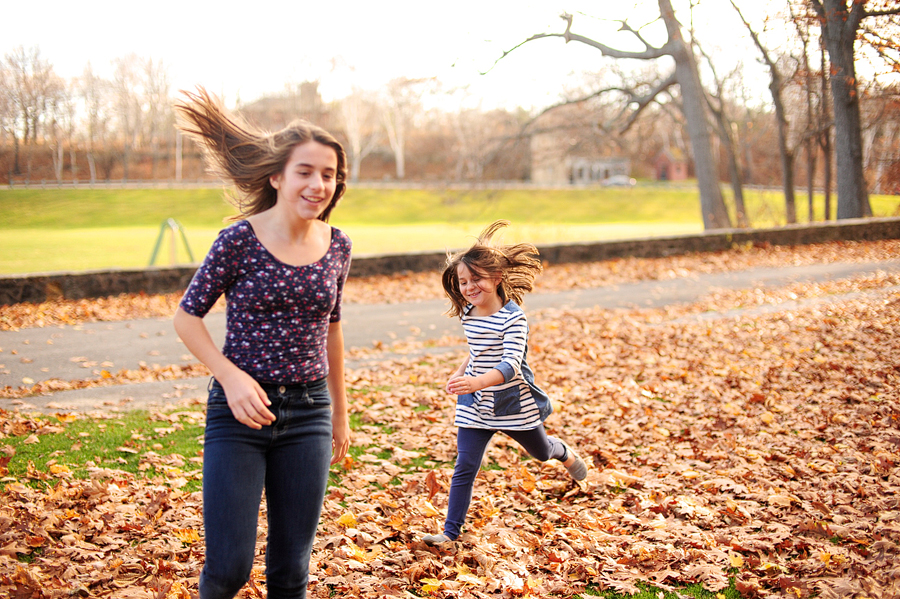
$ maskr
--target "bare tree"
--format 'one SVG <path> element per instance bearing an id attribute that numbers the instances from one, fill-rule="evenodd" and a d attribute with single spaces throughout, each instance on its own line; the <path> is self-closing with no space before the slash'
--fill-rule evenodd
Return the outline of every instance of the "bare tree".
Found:
<path id="1" fill-rule="evenodd" d="M 712 149 L 708 117 L 705 104 L 705 93 L 702 87 L 696 60 L 689 45 L 683 37 L 681 24 L 676 18 L 670 0 L 657 0 L 661 19 L 667 29 L 667 42 L 659 47 L 655 47 L 645 40 L 639 30 L 635 30 L 624 20 L 620 29 L 631 34 L 644 49 L 640 51 L 623 51 L 572 32 L 573 17 L 569 14 L 562 15 L 568 26 L 563 33 L 536 34 L 502 55 L 499 60 L 526 43 L 540 39 L 558 37 L 568 42 L 575 41 L 597 49 L 605 56 L 624 59 L 654 60 L 668 56 L 675 61 L 675 70 L 654 89 L 645 94 L 633 96 L 631 103 L 636 104 L 635 115 L 650 103 L 656 96 L 676 84 L 680 91 L 681 105 L 690 138 L 700 195 L 702 218 L 706 229 L 729 228 L 731 224 L 724 202 L 719 184 L 716 162 Z"/>
<path id="2" fill-rule="evenodd" d="M 347 148 L 350 181 L 359 181 L 360 168 L 362 160 L 378 147 L 380 137 L 377 125 L 377 110 L 373 102 L 368 99 L 365 92 L 359 89 L 354 89 L 352 93 L 340 101 L 340 109 L 343 120 L 344 131 L 347 138 Z"/>
<path id="3" fill-rule="evenodd" d="M 827 94 L 817 89 L 817 80 L 825 78 L 823 59 L 819 69 L 814 68 L 810 59 L 811 45 L 809 21 L 797 13 L 794 4 L 788 0 L 790 15 L 801 43 L 801 53 L 802 73 L 806 111 L 806 134 L 803 141 L 806 157 L 807 177 L 808 219 L 811 223 L 814 219 L 814 205 L 815 183 L 819 151 L 825 149 L 822 142 L 822 136 L 828 137 L 828 131 L 832 124 L 829 120 L 822 120 L 826 112 Z M 830 210 L 830 153 L 825 153 L 823 162 L 825 166 L 825 220 L 829 220 Z"/>
<path id="4" fill-rule="evenodd" d="M 739 228 L 750 228 L 750 221 L 748 217 L 743 194 L 744 178 L 744 170 L 741 165 L 735 123 L 728 113 L 729 104 L 725 87 L 725 78 L 719 76 L 713 60 L 704 52 L 700 49 L 698 44 L 698 49 L 707 60 L 715 86 L 714 92 L 707 95 L 707 104 L 713 119 L 725 155 L 734 201 L 736 223 Z M 738 67 L 728 76 L 736 78 L 742 69 Z"/>
<path id="5" fill-rule="evenodd" d="M 820 19 L 830 64 L 830 79 L 834 113 L 836 162 L 840 166 L 837 170 L 837 219 L 857 218 L 872 215 L 865 176 L 859 94 L 855 62 L 855 48 L 865 19 L 900 15 L 900 7 L 895 0 L 807 0 Z M 895 28 L 864 29 L 864 33 L 878 43 L 896 46 L 898 41 L 889 37 L 896 34 Z"/>
<path id="6" fill-rule="evenodd" d="M 20 47 L 5 57 L 8 70 L 9 90 L 15 111 L 15 119 L 21 129 L 17 132 L 14 125 L 13 130 L 15 150 L 14 165 L 14 173 L 20 174 L 18 134 L 21 134 L 22 145 L 27 146 L 36 143 L 52 97 L 59 93 L 60 82 L 54 73 L 50 63 L 42 59 L 38 47 L 27 49 Z M 26 168 L 30 177 L 31 161 L 31 153 L 29 152 Z"/>
<path id="7" fill-rule="evenodd" d="M 14 148 L 14 152 L 18 153 L 18 140 L 15 129 L 16 123 L 16 116 L 15 103 L 12 91 L 11 76 L 5 61 L 0 61 L 0 152 L 4 151 L 7 145 L 6 136 L 12 137 Z"/>
<path id="8" fill-rule="evenodd" d="M 140 72 L 140 59 L 134 54 L 114 60 L 114 71 L 112 84 L 117 122 L 116 132 L 121 146 L 121 156 L 124 180 L 129 178 L 132 154 L 138 146 L 144 118 L 144 110 L 142 104 L 143 81 Z"/>
<path id="9" fill-rule="evenodd" d="M 386 101 L 382 119 L 389 143 L 395 159 L 395 170 L 397 179 L 404 179 L 406 175 L 406 145 L 408 133 L 417 114 L 422 110 L 421 99 L 426 90 L 426 86 L 433 80 L 427 79 L 418 79 L 399 78 L 389 81 L 386 88 Z"/>
<path id="10" fill-rule="evenodd" d="M 733 7 L 749 33 L 767 68 L 770 76 L 769 89 L 772 99 L 775 112 L 778 136 L 779 149 L 782 165 L 782 181 L 785 200 L 785 212 L 787 223 L 792 224 L 797 222 L 794 176 L 794 162 L 795 158 L 794 147 L 789 141 L 790 129 L 788 114 L 783 97 L 786 80 L 781 67 L 761 40 L 758 34 L 746 19 L 734 0 L 730 0 Z"/>
<path id="11" fill-rule="evenodd" d="M 76 113 L 76 109 L 73 97 L 66 86 L 60 84 L 60 91 L 50 99 L 50 115 L 52 139 L 51 152 L 55 178 L 58 183 L 62 183 L 65 160 L 65 152 L 68 147 L 71 167 L 74 174 L 76 168 L 74 136 Z"/>
<path id="12" fill-rule="evenodd" d="M 79 81 L 79 89 L 85 116 L 85 123 L 86 153 L 88 162 L 90 181 L 93 185 L 97 180 L 97 151 L 104 147 L 107 137 L 109 118 L 107 106 L 110 86 L 108 82 L 94 74 L 92 67 L 88 62 Z"/>
<path id="13" fill-rule="evenodd" d="M 149 144 L 151 155 L 151 177 L 155 179 L 157 175 L 162 145 L 169 140 L 174 129 L 174 116 L 171 108 L 169 75 L 167 67 L 160 61 L 149 59 L 144 61 L 144 105 L 146 106 L 145 131 L 146 140 Z"/>

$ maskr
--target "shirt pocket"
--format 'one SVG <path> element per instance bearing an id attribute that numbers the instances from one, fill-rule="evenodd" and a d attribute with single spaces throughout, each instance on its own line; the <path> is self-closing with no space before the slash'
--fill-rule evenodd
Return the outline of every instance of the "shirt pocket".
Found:
<path id="1" fill-rule="evenodd" d="M 465 394 L 457 396 L 457 405 L 468 406 L 470 407 L 475 405 L 476 401 L 475 394 Z"/>
<path id="2" fill-rule="evenodd" d="M 520 398 L 520 387 L 517 385 L 499 390 L 493 392 L 494 408 L 494 415 L 498 417 L 519 414 L 522 410 Z"/>

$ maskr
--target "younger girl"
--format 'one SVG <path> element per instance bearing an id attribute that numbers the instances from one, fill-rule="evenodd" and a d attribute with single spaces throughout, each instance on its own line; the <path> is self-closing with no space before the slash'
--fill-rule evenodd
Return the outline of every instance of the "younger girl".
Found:
<path id="1" fill-rule="evenodd" d="M 345 190 L 346 158 L 342 147 L 328 132 L 299 120 L 272 134 L 259 131 L 225 112 L 220 103 L 201 89 L 176 106 L 180 128 L 202 146 L 210 169 L 237 188 L 238 221 L 221 231 L 183 296 L 174 319 L 175 328 L 187 348 L 213 372 L 208 401 L 203 464 L 203 505 L 206 559 L 199 581 L 200 599 L 232 599 L 249 578 L 255 554 L 261 493 L 265 490 L 267 505 L 266 583 L 269 599 L 305 598 L 313 542 L 321 512 L 330 464 L 340 461 L 348 451 L 350 433 L 343 370 L 343 335 L 340 322 L 342 289 L 350 267 L 351 242 L 345 234 L 327 224 L 328 216 Z M 202 319 L 223 293 L 227 301 L 226 339 L 222 351 L 215 345 Z"/>
<path id="2" fill-rule="evenodd" d="M 458 453 L 451 482 L 447 514 L 443 533 L 425 536 L 423 540 L 428 546 L 454 541 L 460 533 L 471 500 L 474 482 L 488 444 L 495 432 L 502 431 L 516 441 L 532 456 L 542 462 L 552 459 L 560 460 L 575 480 L 583 480 L 588 472 L 585 462 L 562 441 L 546 434 L 543 422 L 553 410 L 547 394 L 535 385 L 533 374 L 526 361 L 528 328 L 526 316 L 520 307 L 524 294 L 532 290 L 534 278 L 542 269 L 537 250 L 532 244 L 492 245 L 492 237 L 500 229 L 508 225 L 508 221 L 497 221 L 485 229 L 471 248 L 448 257 L 442 280 L 443 287 L 451 302 L 449 316 L 461 318 L 470 353 L 446 384 L 447 392 L 458 396 L 454 423 L 458 428 Z"/>

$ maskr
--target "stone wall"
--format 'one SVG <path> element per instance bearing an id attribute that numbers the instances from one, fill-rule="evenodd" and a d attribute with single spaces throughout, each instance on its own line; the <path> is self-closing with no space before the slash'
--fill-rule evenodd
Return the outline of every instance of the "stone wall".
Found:
<path id="1" fill-rule="evenodd" d="M 721 230 L 701 234 L 570 244 L 539 245 L 542 258 L 552 264 L 599 261 L 627 257 L 649 258 L 691 253 L 716 252 L 747 244 L 800 245 L 837 241 L 867 241 L 900 238 L 900 218 L 881 218 L 851 220 L 780 227 L 771 229 Z M 136 270 L 102 270 L 79 272 L 59 272 L 0 276 L 0 305 L 28 302 L 37 303 L 52 299 L 82 299 L 141 292 L 149 294 L 178 292 L 186 288 L 197 266 L 171 267 L 153 267 Z M 444 252 L 422 252 L 406 254 L 354 256 L 350 276 L 355 277 L 411 272 L 440 271 L 446 256 Z"/>

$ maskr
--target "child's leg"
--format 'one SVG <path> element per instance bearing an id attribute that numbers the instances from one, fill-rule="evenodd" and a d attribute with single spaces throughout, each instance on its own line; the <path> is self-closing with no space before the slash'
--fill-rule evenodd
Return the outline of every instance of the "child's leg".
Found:
<path id="1" fill-rule="evenodd" d="M 449 493 L 447 517 L 444 528 L 444 534 L 451 540 L 458 538 L 471 500 L 474 482 L 481 465 L 485 450 L 495 430 L 459 428 L 457 438 L 458 453 L 453 474 Z"/>
<path id="2" fill-rule="evenodd" d="M 556 459 L 563 463 L 570 475 L 576 480 L 580 481 L 585 479 L 587 475 L 587 465 L 576 453 L 563 442 L 557 438 L 548 436 L 542 424 L 536 428 L 524 431 L 504 431 L 515 440 L 533 457 L 542 462 L 552 459 Z"/>
<path id="3" fill-rule="evenodd" d="M 521 431 L 515 430 L 503 431 L 509 436 L 517 442 L 533 457 L 542 462 L 552 459 L 556 459 L 560 461 L 565 461 L 568 456 L 566 445 L 561 440 L 547 435 L 542 423 L 537 428 Z"/>

